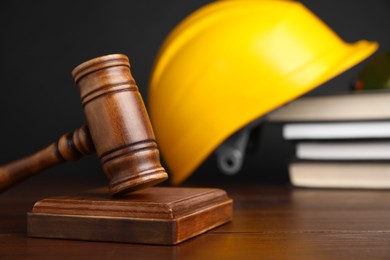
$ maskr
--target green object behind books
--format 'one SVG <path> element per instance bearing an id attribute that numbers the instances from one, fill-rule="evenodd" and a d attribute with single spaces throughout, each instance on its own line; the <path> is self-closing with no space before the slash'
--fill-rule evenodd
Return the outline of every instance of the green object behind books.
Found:
<path id="1" fill-rule="evenodd" d="M 375 57 L 362 69 L 358 75 L 357 80 L 354 86 L 356 90 L 360 90 L 383 89 L 390 89 L 390 50 L 380 54 Z"/>

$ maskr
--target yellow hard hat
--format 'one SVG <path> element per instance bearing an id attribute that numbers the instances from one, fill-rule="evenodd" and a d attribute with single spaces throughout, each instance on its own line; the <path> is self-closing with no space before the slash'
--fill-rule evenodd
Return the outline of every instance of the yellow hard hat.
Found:
<path id="1" fill-rule="evenodd" d="M 211 3 L 196 11 L 179 24 L 169 35 L 160 50 L 152 73 L 149 89 L 149 111 L 160 150 L 170 172 L 172 183 L 178 184 L 185 180 L 210 154 L 230 136 L 251 122 L 316 87 L 366 58 L 378 48 L 378 43 L 362 40 L 352 44 L 344 42 L 324 23 L 300 3 L 292 1 L 262 1 L 230 0 Z"/>

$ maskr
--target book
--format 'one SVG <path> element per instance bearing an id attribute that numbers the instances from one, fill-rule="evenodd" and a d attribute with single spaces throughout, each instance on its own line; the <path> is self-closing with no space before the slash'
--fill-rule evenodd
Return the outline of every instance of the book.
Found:
<path id="1" fill-rule="evenodd" d="M 351 121 L 374 120 L 383 120 L 390 119 L 390 90 L 374 90 L 372 91 L 350 92 L 317 96 L 303 97 L 292 102 L 280 108 L 273 112 L 268 116 L 267 120 L 271 122 L 295 122 L 299 121 L 303 122 L 314 121 Z"/>
<path id="2" fill-rule="evenodd" d="M 298 142 L 296 145 L 296 156 L 298 159 L 309 160 L 390 160 L 390 141 L 367 141 L 361 142 L 356 141 L 352 142 Z"/>
<path id="3" fill-rule="evenodd" d="M 373 91 L 349 92 L 336 94 L 306 97 L 300 98 L 269 114 L 267 118 L 268 122 L 284 123 L 283 128 L 283 138 L 296 144 L 296 160 L 288 165 L 289 174 L 292 185 L 299 187 L 324 188 L 352 188 L 385 189 L 390 188 L 390 90 L 377 90 Z"/>
<path id="4" fill-rule="evenodd" d="M 311 140 L 328 139 L 355 139 L 386 138 L 390 138 L 390 121 L 366 121 L 364 122 L 338 122 L 326 123 L 320 122 L 314 123 L 288 123 L 283 126 L 283 137 L 287 140 L 303 140 L 307 139 Z M 390 102 L 388 106 L 390 107 Z"/>
<path id="5" fill-rule="evenodd" d="M 299 187 L 322 188 L 348 188 L 371 189 L 385 189 L 390 188 L 390 162 L 376 162 L 368 163 L 346 162 L 301 162 L 290 163 L 289 168 L 289 174 L 292 185 Z"/>

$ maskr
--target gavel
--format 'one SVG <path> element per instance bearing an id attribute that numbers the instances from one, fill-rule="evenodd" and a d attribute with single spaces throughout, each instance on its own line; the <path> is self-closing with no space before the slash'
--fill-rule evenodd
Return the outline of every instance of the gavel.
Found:
<path id="1" fill-rule="evenodd" d="M 58 141 L 36 153 L 0 167 L 0 193 L 29 177 L 46 169 L 64 162 L 78 160 L 84 155 L 96 152 L 105 173 L 109 181 L 109 190 L 112 195 L 119 195 L 141 189 L 158 184 L 168 178 L 165 169 L 161 166 L 159 152 L 149 118 L 144 104 L 135 81 L 130 70 L 130 64 L 127 56 L 120 54 L 113 54 L 96 58 L 83 63 L 78 66 L 72 71 L 72 75 L 80 90 L 80 94 L 87 124 L 77 129 L 72 133 L 67 133 L 61 136 Z"/>

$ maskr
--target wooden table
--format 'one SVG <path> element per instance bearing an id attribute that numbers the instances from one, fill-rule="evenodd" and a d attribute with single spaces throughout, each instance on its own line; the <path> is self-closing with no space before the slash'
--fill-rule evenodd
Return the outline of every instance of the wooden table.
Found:
<path id="1" fill-rule="evenodd" d="M 267 186 L 242 184 L 222 186 L 234 200 L 234 218 L 232 222 L 176 246 L 156 246 L 116 243 L 110 243 L 26 238 L 26 212 L 30 210 L 34 202 L 48 196 L 67 194 L 91 187 L 87 185 L 48 185 L 43 183 L 21 185 L 0 195 L 0 259 L 14 258 L 35 259 L 77 259 L 82 258 L 149 259 L 258 259 L 262 257 L 269 259 L 334 259 L 390 259 L 390 191 L 330 190 L 301 189 L 279 186 Z"/>

